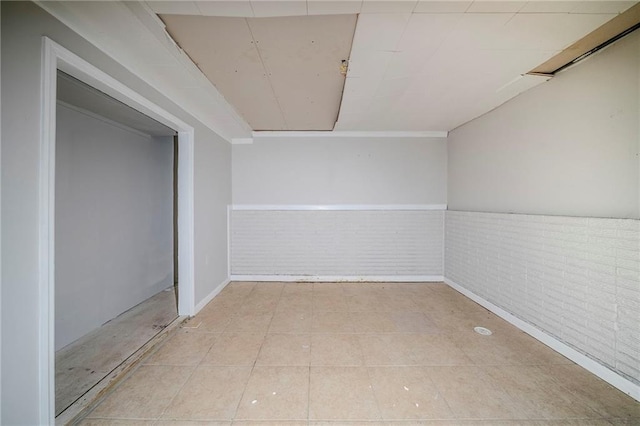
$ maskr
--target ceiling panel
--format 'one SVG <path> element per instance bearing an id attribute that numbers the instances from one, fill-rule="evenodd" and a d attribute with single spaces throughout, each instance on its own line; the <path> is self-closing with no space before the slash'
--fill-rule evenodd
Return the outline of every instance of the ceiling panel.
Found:
<path id="1" fill-rule="evenodd" d="M 234 33 L 219 31 L 204 35 L 223 39 L 215 42 L 192 41 L 202 49 L 202 59 L 190 47 L 179 42 L 201 69 L 218 67 L 217 71 L 205 72 L 209 78 L 255 129 L 329 129 L 336 112 L 335 106 L 340 100 L 340 85 L 345 82 L 337 130 L 449 130 L 500 104 L 510 97 L 546 80 L 521 76 L 636 3 L 627 1 L 596 1 L 374 0 L 295 0 L 285 1 L 263 0 L 213 1 L 186 1 L 183 12 L 207 15 L 240 15 L 252 17 L 245 22 L 250 35 L 243 35 L 241 46 L 254 41 L 253 51 L 237 56 L 228 50 L 238 48 Z M 332 14 L 347 16 L 360 13 L 354 35 L 347 79 L 334 78 L 336 65 L 349 54 L 347 48 L 329 55 L 329 45 L 346 37 L 348 25 L 301 23 L 311 17 L 336 18 Z M 167 10 L 177 10 L 174 2 L 158 6 Z M 217 57 L 207 62 L 206 55 Z M 301 20 L 295 23 L 279 19 Z M 208 45 L 214 53 L 204 50 Z"/>
<path id="2" fill-rule="evenodd" d="M 344 14 L 356 14 L 361 12 L 362 0 L 307 0 L 307 13 L 310 15 L 321 15 Z"/>
<path id="3" fill-rule="evenodd" d="M 528 71 L 615 16 L 609 13 L 567 13 L 568 5 L 562 4 L 562 13 L 547 12 L 554 8 L 526 8 L 526 2 L 490 2 L 469 9 L 467 13 L 412 13 L 398 38 L 402 22 L 398 15 L 360 15 L 352 52 L 352 63 L 346 83 L 344 102 L 350 106 L 339 119 L 335 130 L 450 130 L 501 104 L 525 90 L 547 80 L 543 78 L 523 77 Z M 444 3 L 417 5 L 416 10 L 461 10 L 464 2 L 453 2 L 450 9 Z M 354 107 L 359 102 L 349 103 L 348 96 L 358 99 L 363 108 L 359 113 Z M 373 58 L 387 58 L 388 52 L 392 55 L 386 64 Z M 613 7 L 597 9 L 610 11 Z M 515 13 L 522 9 L 527 13 Z M 390 28 L 389 34 L 383 28 Z"/>
<path id="4" fill-rule="evenodd" d="M 527 1 L 474 1 L 471 5 L 466 11 L 468 13 L 515 13 L 519 11 L 526 5 Z"/>
<path id="5" fill-rule="evenodd" d="M 362 50 L 394 51 L 412 14 L 407 13 L 405 14 L 366 14 L 360 15 L 353 41 L 354 48 L 351 52 L 358 52 Z"/>
<path id="6" fill-rule="evenodd" d="M 240 17 L 253 17 L 254 15 L 250 0 L 245 1 L 241 0 L 235 1 L 227 1 L 222 0 L 218 1 L 194 1 L 200 11 L 200 14 L 204 16 Z"/>
<path id="7" fill-rule="evenodd" d="M 329 15 L 287 18 L 254 19 L 248 20 L 250 27 L 276 96 L 284 114 L 287 125 L 293 130 L 331 130 L 336 121 L 345 79 L 340 73 L 341 60 L 349 58 L 356 19 L 355 15 Z"/>
<path id="8" fill-rule="evenodd" d="M 575 8 L 577 4 L 576 0 L 570 0 L 568 1 L 530 1 L 521 9 L 520 9 L 519 13 L 568 13 Z"/>
<path id="9" fill-rule="evenodd" d="M 272 125 L 282 130 L 287 126 L 263 66 L 249 27 L 244 18 L 167 15 L 160 15 L 171 35 L 215 86 L 248 122 L 252 129 L 268 128 Z"/>
<path id="10" fill-rule="evenodd" d="M 285 1 L 271 0 L 253 0 L 251 4 L 255 17 L 271 17 L 294 16 L 302 16 L 307 15 L 307 8 L 306 1 L 302 0 L 289 0 Z"/>
<path id="11" fill-rule="evenodd" d="M 464 13 L 469 8 L 473 1 L 457 1 L 453 0 L 447 1 L 436 1 L 420 0 L 414 9 L 414 13 Z"/>
<path id="12" fill-rule="evenodd" d="M 412 13 L 418 1 L 419 0 L 363 0 L 362 7 L 362 13 Z"/>
<path id="13" fill-rule="evenodd" d="M 340 73 L 341 60 L 349 58 L 356 20 L 356 15 L 328 15 L 270 18 L 246 18 L 161 15 L 171 35 L 215 86 L 249 123 L 254 130 L 332 130 L 337 117 L 345 79 Z"/>

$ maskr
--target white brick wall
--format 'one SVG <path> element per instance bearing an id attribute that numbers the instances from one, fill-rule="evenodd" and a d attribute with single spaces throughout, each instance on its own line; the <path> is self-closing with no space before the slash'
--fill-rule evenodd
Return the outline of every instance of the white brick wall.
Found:
<path id="1" fill-rule="evenodd" d="M 640 220 L 543 216 L 447 211 L 445 229 L 445 277 L 595 359 L 635 383 L 640 384 Z"/>
<path id="2" fill-rule="evenodd" d="M 404 210 L 294 211 L 260 210 L 231 210 L 231 275 L 265 275 L 366 277 L 377 276 L 443 276 L 443 255 L 444 211 L 421 210 L 413 211 Z"/>

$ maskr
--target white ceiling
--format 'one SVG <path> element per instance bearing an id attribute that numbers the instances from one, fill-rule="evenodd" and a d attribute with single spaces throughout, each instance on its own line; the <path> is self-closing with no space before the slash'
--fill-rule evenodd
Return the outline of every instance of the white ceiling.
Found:
<path id="1" fill-rule="evenodd" d="M 352 48 L 350 69 L 347 77 L 336 130 L 358 130 L 447 131 L 492 109 L 519 93 L 544 81 L 541 77 L 522 75 L 637 2 L 622 1 L 359 1 L 310 0 L 306 1 L 216 1 L 76 2 L 51 0 L 38 4 L 171 99 L 196 118 L 228 140 L 250 137 L 252 129 L 236 110 L 167 35 L 156 13 L 252 17 L 360 13 Z"/>
<path id="2" fill-rule="evenodd" d="M 359 13 L 336 131 L 448 131 L 496 107 L 517 94 L 547 80 L 547 78 L 525 74 L 635 3 L 622 1 L 376 1 L 209 1 L 147 2 L 155 12 L 167 14 L 260 17 L 279 15 L 299 15 Z M 240 90 L 248 85 L 252 87 L 258 79 L 237 75 L 235 80 L 219 85 L 210 63 L 202 70 L 256 130 L 306 130 L 310 127 L 283 124 L 281 117 L 271 117 L 278 110 L 268 101 L 252 104 L 251 117 L 261 117 L 259 126 L 254 125 L 256 119 L 250 119 L 242 102 L 235 102 L 230 86 Z M 282 25 L 266 25 L 267 20 L 253 18 L 251 22 L 264 22 L 263 31 L 269 32 L 281 43 L 286 39 L 287 27 Z M 197 43 L 182 42 L 178 36 L 179 45 L 190 55 L 197 50 L 200 64 L 204 51 L 196 48 Z M 218 46 L 222 40 L 214 41 L 208 31 L 201 31 L 201 44 Z M 291 78 L 291 89 L 299 92 L 304 81 L 299 79 L 294 90 Z M 313 81 L 307 80 L 307 92 L 314 93 Z M 308 113 L 318 115 L 318 105 L 314 110 L 309 108 Z M 197 29 L 192 29 L 192 39 L 197 39 Z M 230 38 L 222 38 L 223 42 L 231 44 Z M 212 62 L 220 60 L 211 55 Z M 168 27 L 172 31 L 171 18 Z"/>

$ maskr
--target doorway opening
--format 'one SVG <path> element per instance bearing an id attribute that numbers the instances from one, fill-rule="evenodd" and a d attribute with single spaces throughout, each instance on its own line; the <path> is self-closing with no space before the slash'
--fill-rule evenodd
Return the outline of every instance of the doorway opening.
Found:
<path id="1" fill-rule="evenodd" d="M 55 415 L 58 416 L 178 317 L 177 300 L 177 232 L 176 203 L 177 175 L 175 131 L 59 70 L 57 80 L 55 192 Z"/>
<path id="2" fill-rule="evenodd" d="M 161 259 L 168 268 L 164 277 L 143 277 L 139 281 L 155 283 L 144 291 L 137 293 L 142 302 L 124 309 L 125 313 L 112 322 L 134 313 L 155 296 L 168 299 L 172 317 L 193 315 L 195 308 L 194 298 L 193 165 L 193 128 L 178 118 L 48 38 L 43 36 L 42 87 L 42 126 L 40 153 L 40 185 L 39 230 L 40 252 L 39 276 L 40 370 L 39 415 L 41 424 L 53 424 L 56 417 L 56 348 L 60 349 L 65 335 L 74 342 L 73 337 L 62 333 L 56 337 L 57 323 L 56 300 L 65 290 L 64 284 L 56 282 L 66 272 L 55 270 L 59 263 L 55 260 L 65 243 L 74 247 L 73 239 L 80 228 L 93 229 L 89 226 L 94 218 L 118 217 L 120 203 L 112 201 L 92 210 L 102 199 L 86 204 L 91 214 L 84 217 L 85 222 L 69 220 L 65 236 L 59 233 L 56 212 L 58 191 L 56 165 L 57 154 L 64 155 L 64 146 L 58 154 L 56 143 L 58 113 L 61 120 L 79 114 L 97 126 L 110 126 L 115 133 L 124 131 L 151 139 L 148 133 L 129 123 L 117 124 L 117 120 L 73 105 L 57 98 L 60 71 L 66 74 L 67 82 L 81 82 L 90 86 L 93 91 L 111 97 L 111 101 L 122 103 L 170 130 L 163 143 L 172 160 L 176 134 L 180 152 L 176 165 L 169 162 L 166 189 L 175 202 L 165 206 L 168 211 L 168 256 L 151 256 L 147 259 Z M 127 189 L 126 185 L 113 185 L 124 175 L 129 177 L 138 173 L 134 166 L 127 169 L 129 174 L 117 169 L 93 180 L 99 183 Z M 126 236 L 126 224 L 117 223 L 114 232 L 96 236 L 83 243 L 89 246 L 108 245 L 113 235 Z M 177 310 L 173 265 L 176 261 L 172 241 L 174 236 L 173 225 L 177 222 L 177 243 L 179 260 Z M 141 204 L 153 205 L 153 201 L 129 194 L 125 197 L 134 209 Z M 159 223 L 147 223 L 139 220 L 127 229 L 133 232 L 140 227 L 159 227 Z M 118 299 L 120 291 L 103 291 L 99 297 L 106 299 Z M 71 330 L 84 326 L 84 318 L 73 318 Z M 98 297 L 94 295 L 75 303 L 91 305 Z M 82 180 L 74 190 L 90 194 L 82 185 L 91 182 Z M 122 270 L 112 267 L 112 281 L 117 281 Z M 91 273 L 86 271 L 79 281 L 91 281 Z M 75 136 L 88 130 L 82 124 Z M 177 184 L 172 184 L 173 170 L 177 175 Z M 159 319 L 156 323 L 157 328 L 162 328 L 164 321 Z M 80 270 L 87 265 L 76 262 L 75 266 Z M 71 209 L 69 214 L 73 217 L 80 209 Z M 147 218 L 147 222 L 158 219 L 155 214 Z M 163 288 L 170 291 L 159 291 L 154 296 L 153 291 Z M 137 185 L 141 179 L 128 179 Z M 74 293 L 79 287 L 72 288 L 69 292 Z M 129 248 L 138 244 L 130 241 Z M 85 254 L 76 254 L 79 260 Z M 58 109 L 59 100 L 64 105 Z M 177 210 L 177 220 L 172 217 Z M 86 150 L 88 146 L 77 145 Z M 101 146 L 93 144 L 94 149 Z M 132 116 L 130 111 L 125 115 Z"/>

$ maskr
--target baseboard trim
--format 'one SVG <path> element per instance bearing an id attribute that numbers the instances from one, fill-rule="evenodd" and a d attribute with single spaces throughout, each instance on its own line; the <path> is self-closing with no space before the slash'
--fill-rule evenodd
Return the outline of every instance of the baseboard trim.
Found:
<path id="1" fill-rule="evenodd" d="M 563 342 L 490 302 L 451 280 L 444 277 L 444 282 L 452 288 L 474 301 L 541 342 L 574 362 L 623 392 L 640 402 L 640 386 L 613 371 Z"/>
<path id="2" fill-rule="evenodd" d="M 231 279 L 226 279 L 196 305 L 194 315 L 198 313 L 201 310 L 216 296 L 231 282 Z"/>
<path id="3" fill-rule="evenodd" d="M 322 276 L 300 275 L 231 275 L 231 281 L 252 281 L 275 282 L 442 282 L 444 278 L 442 275 L 428 275 L 406 276 Z"/>

